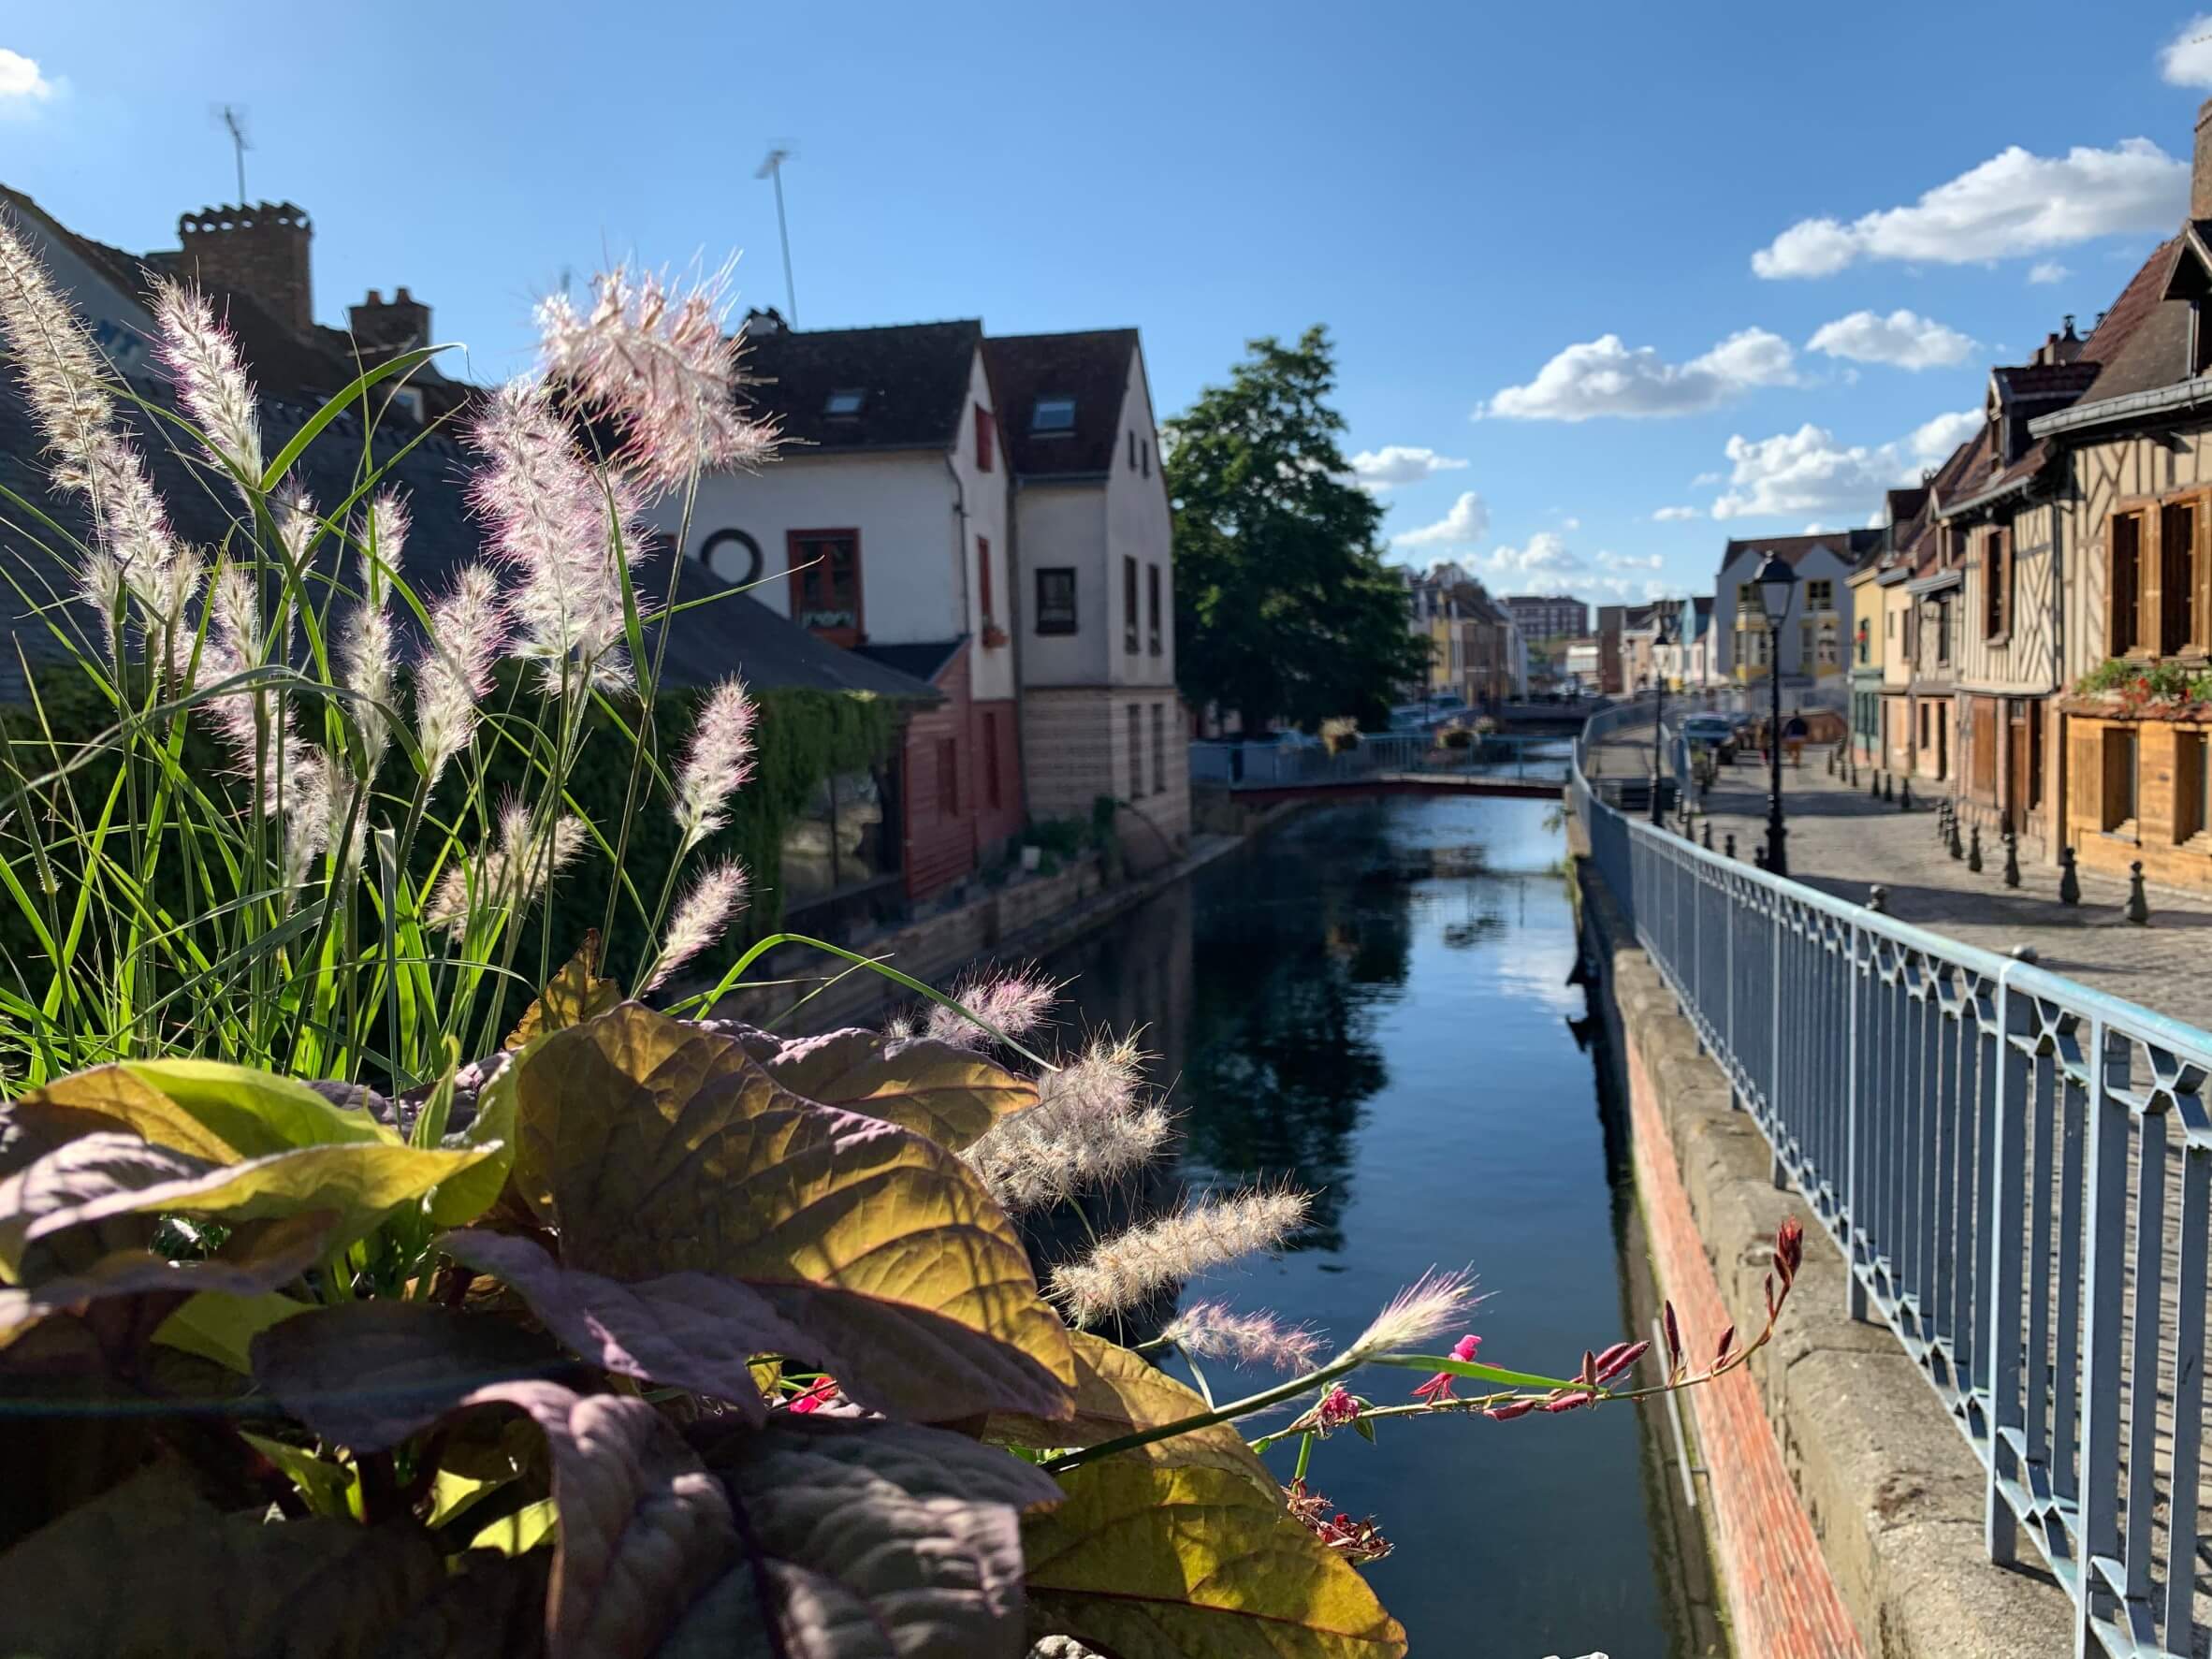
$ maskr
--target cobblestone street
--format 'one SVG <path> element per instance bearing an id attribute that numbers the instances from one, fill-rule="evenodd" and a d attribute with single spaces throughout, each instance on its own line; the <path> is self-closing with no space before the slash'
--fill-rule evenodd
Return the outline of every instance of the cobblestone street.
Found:
<path id="1" fill-rule="evenodd" d="M 1952 858 L 1939 839 L 1933 800 L 1908 812 L 1868 796 L 1864 771 L 1855 790 L 1826 775 L 1826 751 L 1809 748 L 1800 769 L 1783 768 L 1787 849 L 1791 877 L 1836 896 L 1864 904 L 1874 883 L 1886 886 L 1890 915 L 1999 953 L 2030 944 L 2046 968 L 2206 1029 L 2212 1029 L 2212 904 L 2157 888 L 2149 892 L 2150 924 L 2140 927 L 2123 920 L 2127 882 L 2084 872 L 2078 907 L 2059 902 L 2057 866 L 2024 861 L 2017 891 L 2002 885 L 2002 844 L 1985 836 L 1981 873 Z M 1751 861 L 1765 831 L 1767 774 L 1754 752 L 1724 768 L 1697 826 L 1700 841 L 1709 817 L 1716 851 L 1733 832 L 1739 858 Z M 1609 735 L 1591 751 L 1594 778 L 1650 778 L 1652 749 L 1648 729 Z"/>

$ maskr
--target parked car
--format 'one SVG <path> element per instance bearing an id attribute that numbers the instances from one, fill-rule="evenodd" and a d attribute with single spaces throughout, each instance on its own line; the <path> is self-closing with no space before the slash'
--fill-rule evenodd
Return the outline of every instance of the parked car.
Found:
<path id="1" fill-rule="evenodd" d="M 1692 749 L 1708 748 L 1714 749 L 1723 764 L 1732 763 L 1738 753 L 1739 736 L 1735 722 L 1730 717 L 1711 714 L 1698 714 L 1684 720 L 1680 728 L 1682 737 Z"/>

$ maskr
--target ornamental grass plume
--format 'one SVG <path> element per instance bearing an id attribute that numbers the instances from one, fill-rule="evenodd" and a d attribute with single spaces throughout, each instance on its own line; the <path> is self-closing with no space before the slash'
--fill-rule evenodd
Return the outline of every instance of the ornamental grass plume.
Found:
<path id="1" fill-rule="evenodd" d="M 494 574 L 483 565 L 470 565 L 460 571 L 451 590 L 431 605 L 429 631 L 414 670 L 417 742 L 423 756 L 425 795 L 434 787 L 444 767 L 470 744 L 477 725 L 481 701 L 490 689 L 493 666 L 506 641 L 506 621 Z"/>
<path id="2" fill-rule="evenodd" d="M 978 1019 L 1016 1042 L 1041 1027 L 1058 997 L 1061 986 L 1026 970 L 996 969 L 964 979 L 950 994 L 960 1009 L 933 1005 L 924 1030 L 928 1037 L 962 1047 L 980 1050 L 994 1040 L 993 1032 L 975 1023 Z"/>
<path id="3" fill-rule="evenodd" d="M 399 567 L 411 521 L 405 500 L 387 490 L 375 496 L 364 516 L 359 538 L 362 550 L 362 597 L 346 622 L 339 651 L 340 680 L 354 696 L 352 711 L 362 734 L 366 772 L 372 774 L 388 743 L 395 694 L 394 639 L 388 606 L 391 575 Z"/>
<path id="4" fill-rule="evenodd" d="M 584 821 L 572 813 L 556 818 L 546 837 L 533 837 L 529 809 L 518 798 L 510 798 L 501 808 L 496 842 L 482 849 L 473 860 L 448 868 L 424 911 L 425 924 L 447 931 L 464 930 L 472 916 L 501 908 L 521 909 L 541 896 L 556 875 L 582 851 L 589 836 Z"/>
<path id="5" fill-rule="evenodd" d="M 594 472 L 577 447 L 567 424 L 542 387 L 516 381 L 495 392 L 470 432 L 470 445 L 485 458 L 469 486 L 473 503 L 487 524 L 489 556 L 519 575 L 508 605 L 516 629 L 515 654 L 540 662 L 543 686 L 550 695 L 622 688 L 626 683 L 624 568 L 643 556 L 635 494 L 618 475 Z"/>
<path id="6" fill-rule="evenodd" d="M 1080 1329 L 1137 1306 L 1155 1291 L 1244 1256 L 1273 1248 L 1305 1220 L 1310 1198 L 1293 1191 L 1253 1189 L 1224 1199 L 1206 1199 L 1157 1220 L 1135 1226 L 1099 1243 L 1088 1255 L 1055 1269 L 1051 1294 Z"/>
<path id="7" fill-rule="evenodd" d="M 720 862 L 701 872 L 677 907 L 666 928 L 659 955 L 641 990 L 648 993 L 663 985 L 678 968 L 720 939 L 733 917 L 745 906 L 749 880 L 743 866 L 734 859 Z"/>
<path id="8" fill-rule="evenodd" d="M 1230 1360 L 1240 1364 L 1266 1366 L 1291 1375 L 1312 1369 L 1325 1344 L 1321 1334 L 1304 1327 L 1287 1325 L 1270 1312 L 1238 1313 L 1220 1301 L 1201 1301 L 1179 1312 L 1161 1331 L 1160 1339 L 1201 1358 Z"/>
<path id="9" fill-rule="evenodd" d="M 180 405 L 193 422 L 211 458 L 220 468 L 258 484 L 264 472 L 263 448 L 255 391 L 232 335 L 220 324 L 210 302 L 198 288 L 166 279 L 156 283 L 152 296 L 157 326 L 156 351 L 176 386 Z M 254 491 L 240 484 L 249 513 L 254 505 Z"/>
<path id="10" fill-rule="evenodd" d="M 1000 1204 L 1011 1214 L 1040 1208 L 1136 1171 L 1155 1156 L 1172 1129 L 1172 1116 L 1144 1089 L 1141 1054 L 1133 1041 L 1100 1035 L 1075 1059 L 1038 1078 L 1039 1104 L 1001 1120 L 962 1154 Z"/>
<path id="11" fill-rule="evenodd" d="M 1471 1272 L 1465 1269 L 1444 1274 L 1432 1268 L 1411 1286 L 1399 1292 L 1346 1351 L 1346 1358 L 1363 1358 L 1379 1353 L 1414 1349 L 1461 1324 L 1476 1299 Z"/>
<path id="12" fill-rule="evenodd" d="M 739 414 L 735 400 L 741 340 L 725 330 L 731 267 L 725 266 L 685 292 L 658 272 L 633 273 L 623 265 L 594 278 L 595 301 L 589 314 L 579 314 L 565 294 L 551 297 L 538 307 L 542 370 L 587 413 L 610 417 L 622 431 L 618 461 L 650 492 L 666 492 L 700 470 L 752 465 L 773 455 L 775 429 Z"/>
<path id="13" fill-rule="evenodd" d="M 750 734 L 757 713 L 741 679 L 734 677 L 718 683 L 701 709 L 677 773 L 674 815 L 682 837 L 678 856 L 727 824 L 729 802 L 753 774 L 754 744 Z"/>
<path id="14" fill-rule="evenodd" d="M 8 216 L 0 216 L 0 338 L 6 339 L 45 445 L 51 480 L 61 492 L 84 498 L 93 517 L 94 534 L 76 573 L 80 590 L 108 624 L 114 618 L 126 591 L 140 610 L 142 626 L 155 633 L 181 616 L 197 583 L 190 572 L 178 570 L 180 548 L 142 460 L 124 431 L 96 344 Z M 102 647 L 112 658 L 119 642 L 106 637 Z"/>

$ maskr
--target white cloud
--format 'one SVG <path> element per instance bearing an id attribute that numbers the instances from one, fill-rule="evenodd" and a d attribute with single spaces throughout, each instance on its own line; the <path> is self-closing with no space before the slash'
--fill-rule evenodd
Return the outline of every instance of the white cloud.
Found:
<path id="1" fill-rule="evenodd" d="M 1752 256 L 1754 271 L 1765 279 L 1829 276 L 1862 258 L 1959 264 L 2039 253 L 2110 234 L 2165 230 L 2184 213 L 2190 167 L 2140 137 L 2106 150 L 2076 146 L 2062 156 L 2040 157 L 2016 145 L 1926 193 L 1914 204 L 1868 213 L 1847 225 L 1828 216 L 1801 220 Z"/>
<path id="2" fill-rule="evenodd" d="M 1899 441 L 1877 445 L 1844 445 L 1825 429 L 1808 423 L 1796 431 L 1755 441 L 1732 435 L 1725 449 L 1732 467 L 1729 490 L 1715 501 L 1710 511 L 1716 519 L 1785 516 L 1811 513 L 1857 516 L 1889 488 L 1918 482 L 1924 470 L 1940 462 L 1983 418 L 1977 411 L 1936 416 Z"/>
<path id="3" fill-rule="evenodd" d="M 2053 284 L 2062 282 L 2073 274 L 2069 268 L 2055 259 L 2037 262 L 2029 271 L 2027 280 L 2032 284 Z"/>
<path id="4" fill-rule="evenodd" d="M 1662 560 L 1658 554 L 1620 554 L 1602 550 L 1595 558 L 1601 568 L 1611 570 L 1641 569 L 1655 570 L 1661 568 Z"/>
<path id="5" fill-rule="evenodd" d="M 1444 519 L 1392 537 L 1392 545 L 1403 547 L 1468 547 L 1480 539 L 1488 528 L 1490 514 L 1479 493 L 1469 491 L 1461 494 Z"/>
<path id="6" fill-rule="evenodd" d="M 1628 348 L 1615 333 L 1566 347 L 1550 358 L 1528 385 L 1504 387 L 1478 413 L 1509 418 L 1575 422 L 1600 416 L 1645 417 L 1685 415 L 1715 408 L 1758 387 L 1794 383 L 1794 353 L 1786 340 L 1754 327 L 1732 335 L 1704 354 L 1682 364 L 1667 363 L 1653 347 Z"/>
<path id="7" fill-rule="evenodd" d="M 1800 533 L 1812 535 L 1827 533 L 1834 528 L 1816 520 L 1806 524 Z"/>
<path id="8" fill-rule="evenodd" d="M 1809 342 L 1806 349 L 1851 360 L 1886 364 L 1914 371 L 1955 365 L 1966 359 L 1975 342 L 1957 330 L 1903 308 L 1884 316 L 1870 310 L 1861 310 L 1821 326 Z"/>
<path id="9" fill-rule="evenodd" d="M 2212 87 L 2212 15 L 2198 15 L 2183 25 L 2159 54 L 2162 79 L 2175 86 Z"/>
<path id="10" fill-rule="evenodd" d="M 1351 475 L 1358 484 L 1378 492 L 1399 485 L 1419 482 L 1441 472 L 1465 469 L 1470 464 L 1466 459 L 1445 457 L 1431 448 L 1392 444 L 1375 451 L 1363 451 L 1350 458 Z"/>
<path id="11" fill-rule="evenodd" d="M 1656 510 L 1652 516 L 1654 522 L 1670 522 L 1691 520 L 1702 517 L 1700 510 L 1693 505 L 1668 505 Z M 1707 481 L 1717 483 L 1719 478 L 1717 473 L 1707 476 Z"/>
<path id="12" fill-rule="evenodd" d="M 1705 472 L 1697 474 L 1691 481 L 1691 488 L 1700 488 L 1720 483 L 1724 474 L 1718 472 Z"/>
<path id="13" fill-rule="evenodd" d="M 1581 522 L 1578 517 L 1570 516 L 1564 518 L 1562 522 L 1562 529 L 1566 531 L 1573 531 L 1579 530 Z"/>
<path id="14" fill-rule="evenodd" d="M 1521 546 L 1499 546 L 1480 561 L 1485 569 L 1496 575 L 1565 574 L 1588 569 L 1588 561 L 1569 548 L 1561 535 L 1550 531 L 1537 531 Z"/>
<path id="15" fill-rule="evenodd" d="M 65 89 L 65 82 L 46 77 L 36 60 L 7 49 L 0 48 L 0 115 L 28 113 L 37 106 L 52 101 Z"/>

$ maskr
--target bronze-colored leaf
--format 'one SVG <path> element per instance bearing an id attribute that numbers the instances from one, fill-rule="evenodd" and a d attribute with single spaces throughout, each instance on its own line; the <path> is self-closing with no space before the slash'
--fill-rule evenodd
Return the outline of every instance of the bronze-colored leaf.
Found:
<path id="1" fill-rule="evenodd" d="M 515 1186 L 545 1223 L 559 1230 L 566 1266 L 633 1282 L 689 1271 L 745 1281 L 813 1341 L 853 1398 L 895 1415 L 934 1419 L 1000 1408 L 1050 1417 L 1067 1412 L 1074 1367 L 1064 1325 L 1039 1296 L 1030 1264 L 1011 1226 L 960 1159 L 923 1136 L 882 1121 L 817 1105 L 779 1086 L 733 1041 L 631 1004 L 534 1044 L 515 1068 Z"/>
<path id="2" fill-rule="evenodd" d="M 68 1076 L 28 1092 L 9 1105 L 9 1114 L 28 1130 L 53 1143 L 99 1131 L 128 1130 L 153 1143 L 213 1163 L 229 1163 L 243 1155 L 239 1149 L 159 1089 L 121 1065 L 106 1065 Z"/>
<path id="3" fill-rule="evenodd" d="M 775 1081 L 807 1099 L 899 1124 L 956 1153 L 979 1139 L 1001 1117 L 1037 1104 L 1038 1087 L 972 1051 L 929 1038 L 894 1039 L 855 1027 L 784 1043 L 762 1063 Z"/>
<path id="4" fill-rule="evenodd" d="M 445 1581 L 445 1565 L 428 1535 L 413 1527 L 365 1527 L 349 1521 L 309 1519 L 270 1525 L 256 1513 L 226 1514 L 208 1505 L 170 1465 L 160 1465 L 63 1516 L 0 1556 L 0 1650 L 49 1659 L 153 1659 L 156 1655 L 283 1654 L 307 1659 L 357 1659 L 379 1652 L 383 1638 Z"/>
<path id="5" fill-rule="evenodd" d="M 517 1050 L 541 1034 L 572 1026 L 613 1009 L 623 999 L 618 982 L 596 977 L 602 942 L 597 928 L 588 930 L 577 952 L 546 985 L 541 995 L 526 1010 L 502 1046 L 508 1051 Z"/>
<path id="6" fill-rule="evenodd" d="M 1118 1455 L 1068 1472 L 1059 1478 L 1066 1499 L 1057 1508 L 1028 1513 L 1022 1526 L 1032 1637 L 1063 1634 L 1123 1659 L 1211 1659 L 1231 1653 L 1257 1659 L 1402 1659 L 1406 1637 L 1357 1571 L 1288 1515 L 1279 1492 L 1262 1493 L 1239 1474 L 1205 1463 L 1184 1465 Z"/>
<path id="7" fill-rule="evenodd" d="M 274 1325 L 255 1338 L 251 1349 L 254 1380 L 324 1440 L 361 1452 L 383 1451 L 427 1426 L 487 1386 L 572 1372 L 575 1365 L 542 1337 L 496 1317 L 419 1302 L 377 1299 L 318 1308 Z"/>
<path id="8" fill-rule="evenodd" d="M 203 1174 L 210 1166 L 205 1161 L 147 1142 L 137 1134 L 103 1129 L 67 1140 L 0 1181 L 0 1281 L 27 1282 L 83 1268 L 109 1251 L 143 1246 L 150 1242 L 153 1221 L 143 1217 L 116 1218 L 47 1239 L 36 1252 L 26 1257 L 25 1237 L 31 1226 L 46 1215 L 101 1197 Z"/>

